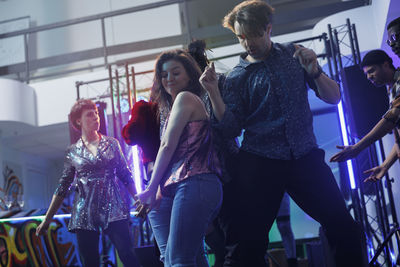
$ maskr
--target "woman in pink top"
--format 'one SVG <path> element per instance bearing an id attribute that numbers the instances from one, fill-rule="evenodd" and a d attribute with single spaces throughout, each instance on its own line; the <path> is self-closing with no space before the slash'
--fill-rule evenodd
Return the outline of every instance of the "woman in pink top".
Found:
<path id="1" fill-rule="evenodd" d="M 152 94 L 161 111 L 170 110 L 162 135 L 161 143 L 148 187 L 145 191 L 137 195 L 140 206 L 146 210 L 151 210 L 148 215 L 161 255 L 161 259 L 166 266 L 209 266 L 204 251 L 203 241 L 208 226 L 218 212 L 222 198 L 222 187 L 218 177 L 220 173 L 220 165 L 214 149 L 210 120 L 204 104 L 200 98 L 204 91 L 199 82 L 201 72 L 197 64 L 189 54 L 182 50 L 175 50 L 168 52 L 164 52 L 158 57 L 155 68 L 155 77 Z"/>

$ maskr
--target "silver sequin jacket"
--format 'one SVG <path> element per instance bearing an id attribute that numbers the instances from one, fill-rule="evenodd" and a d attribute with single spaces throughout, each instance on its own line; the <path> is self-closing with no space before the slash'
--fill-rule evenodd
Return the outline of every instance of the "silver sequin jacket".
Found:
<path id="1" fill-rule="evenodd" d="M 86 148 L 81 139 L 67 149 L 64 164 L 64 169 L 57 188 L 54 194 L 59 196 L 66 197 L 76 176 L 76 190 L 74 202 L 68 229 L 73 232 L 78 229 L 99 231 L 99 228 L 106 229 L 110 222 L 116 221 L 128 218 L 129 214 L 129 209 L 122 196 L 116 178 L 117 176 L 125 186 L 132 182 L 132 175 L 124 157 L 118 141 L 114 138 L 101 135 L 101 139 L 98 146 L 97 155 L 95 156 Z"/>

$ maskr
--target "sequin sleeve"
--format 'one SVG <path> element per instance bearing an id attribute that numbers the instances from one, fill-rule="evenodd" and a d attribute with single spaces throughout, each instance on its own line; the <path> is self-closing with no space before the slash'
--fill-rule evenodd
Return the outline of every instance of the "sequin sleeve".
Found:
<path id="1" fill-rule="evenodd" d="M 114 139 L 113 145 L 115 150 L 116 156 L 116 172 L 117 176 L 122 182 L 125 186 L 128 186 L 132 181 L 133 183 L 132 175 L 125 158 L 118 140 Z"/>
<path id="2" fill-rule="evenodd" d="M 73 157 L 72 150 L 69 148 L 66 153 L 66 155 L 64 160 L 64 164 L 63 171 L 61 177 L 59 181 L 59 184 L 55 191 L 54 195 L 59 195 L 57 196 L 65 197 L 68 193 L 75 176 L 75 168 L 73 164 Z"/>

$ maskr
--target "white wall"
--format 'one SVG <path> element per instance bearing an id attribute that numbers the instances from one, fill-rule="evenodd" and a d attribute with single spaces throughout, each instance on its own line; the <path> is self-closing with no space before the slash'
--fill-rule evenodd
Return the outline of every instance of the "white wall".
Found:
<path id="1" fill-rule="evenodd" d="M 355 24 L 356 28 L 359 46 L 361 52 L 370 50 L 380 48 L 385 26 L 386 16 L 390 2 L 390 0 L 373 0 L 372 5 L 368 6 L 365 6 L 349 10 L 338 13 L 325 18 L 318 22 L 313 29 L 313 36 L 316 36 L 328 31 L 327 25 L 330 24 L 334 28 L 341 26 L 346 24 L 346 19 L 350 19 L 350 24 Z M 345 55 L 351 55 L 351 51 L 349 47 L 341 46 L 341 53 Z M 318 52 L 323 52 L 323 47 L 321 44 L 317 49 Z M 346 35 L 345 43 L 350 44 L 348 37 Z M 340 32 L 341 28 L 336 29 Z"/>
<path id="2" fill-rule="evenodd" d="M 104 70 L 99 70 L 95 72 L 44 81 L 44 82 L 31 83 L 30 86 L 34 88 L 37 96 L 38 126 L 42 126 L 65 122 L 68 121 L 68 115 L 72 106 L 76 100 L 77 96 L 77 92 L 75 84 L 78 81 L 82 81 L 86 82 L 99 79 L 108 78 L 108 71 Z M 103 82 L 80 86 L 80 98 L 90 98 L 102 96 L 110 94 L 109 87 L 109 80 Z M 136 87 L 138 90 L 151 87 L 153 76 L 153 74 L 149 74 L 141 75 L 136 77 Z M 135 72 L 139 72 L 152 70 L 154 66 L 154 62 L 145 62 L 140 64 L 134 64 Z M 108 98 L 101 99 L 107 103 L 107 110 L 108 114 L 112 114 L 111 105 L 109 97 Z M 120 88 L 121 92 L 125 90 L 125 78 L 121 79 Z M 117 70 L 121 76 L 125 73 L 124 67 Z M 114 69 L 113 70 L 113 76 L 115 76 Z"/>
<path id="3" fill-rule="evenodd" d="M 15 121 L 24 123 L 29 124 L 33 126 L 37 126 L 37 114 L 36 97 L 34 89 L 30 86 L 24 83 L 18 81 L 7 79 L 0 78 L 0 121 Z"/>
<path id="4" fill-rule="evenodd" d="M 32 155 L 25 153 L 23 153 L 11 148 L 4 142 L 0 140 L 0 164 L 2 171 L 4 163 L 12 163 L 12 164 L 20 167 L 22 171 L 19 178 L 23 186 L 25 203 L 24 206 L 25 209 L 46 208 L 49 204 L 54 191 L 58 183 L 59 178 L 63 167 L 60 168 L 60 162 L 42 158 L 36 155 Z M 4 176 L 0 183 L 0 187 L 4 186 Z M 3 193 L 0 197 L 3 198 Z"/>

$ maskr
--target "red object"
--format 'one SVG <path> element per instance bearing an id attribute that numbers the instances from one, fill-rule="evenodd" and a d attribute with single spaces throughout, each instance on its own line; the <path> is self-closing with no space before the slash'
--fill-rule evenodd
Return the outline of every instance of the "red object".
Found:
<path id="1" fill-rule="evenodd" d="M 123 127 L 122 131 L 122 135 L 126 143 L 131 146 L 135 145 L 139 145 L 143 151 L 142 156 L 143 163 L 147 163 L 155 160 L 160 144 L 160 126 L 158 116 L 158 104 L 151 102 L 147 102 L 142 100 L 137 102 L 133 105 L 131 113 L 131 117 L 128 123 Z"/>

